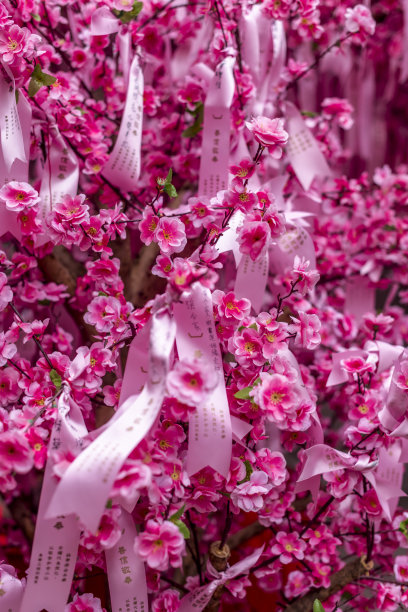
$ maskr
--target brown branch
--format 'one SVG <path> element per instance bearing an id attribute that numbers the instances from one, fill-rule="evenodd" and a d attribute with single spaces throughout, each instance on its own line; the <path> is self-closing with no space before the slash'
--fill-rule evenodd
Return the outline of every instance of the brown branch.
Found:
<path id="1" fill-rule="evenodd" d="M 230 554 L 230 549 L 226 544 L 221 548 L 219 548 L 221 541 L 217 541 L 211 544 L 209 555 L 209 559 L 212 565 L 218 572 L 222 572 L 226 570 Z M 221 583 L 216 589 L 210 601 L 204 609 L 204 612 L 218 612 L 221 602 L 222 594 L 225 586 Z"/>
<path id="2" fill-rule="evenodd" d="M 304 596 L 286 607 L 285 612 L 310 612 L 312 609 L 314 600 L 318 599 L 322 602 L 328 599 L 328 598 L 359 578 L 364 571 L 360 558 L 356 558 L 346 564 L 344 568 L 335 573 L 331 578 L 331 584 L 329 588 L 315 589 L 309 592 Z"/>

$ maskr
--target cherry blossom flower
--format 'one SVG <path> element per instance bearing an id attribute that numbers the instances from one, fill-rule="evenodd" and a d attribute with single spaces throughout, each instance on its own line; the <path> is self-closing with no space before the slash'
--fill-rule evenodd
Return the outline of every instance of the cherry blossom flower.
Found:
<path id="1" fill-rule="evenodd" d="M 217 310 L 218 316 L 223 318 L 241 320 L 249 313 L 251 306 L 249 301 L 245 298 L 237 299 L 232 291 L 225 294 L 223 291 L 217 290 L 212 293 L 213 303 Z"/>
<path id="2" fill-rule="evenodd" d="M 264 250 L 267 244 L 270 233 L 268 224 L 260 221 L 255 221 L 253 222 L 245 223 L 238 229 L 238 240 L 240 247 L 240 252 L 251 257 L 254 262 Z"/>
<path id="3" fill-rule="evenodd" d="M 366 372 L 372 372 L 375 368 L 374 364 L 367 362 L 363 357 L 357 356 L 347 358 L 340 361 L 341 367 L 347 372 L 351 374 L 362 374 Z"/>
<path id="4" fill-rule="evenodd" d="M 266 117 L 259 116 L 246 123 L 246 126 L 252 133 L 256 141 L 262 146 L 267 148 L 274 158 L 279 159 L 282 155 L 282 147 L 287 143 L 289 136 L 287 132 L 283 129 L 284 121 L 280 118 L 270 119 Z"/>
<path id="5" fill-rule="evenodd" d="M 177 361 L 175 366 L 172 371 L 168 373 L 166 383 L 169 394 L 173 396 L 181 402 L 192 406 L 196 406 L 202 403 L 210 391 L 214 388 L 217 383 L 217 375 L 210 365 L 205 362 L 194 358 L 192 361 L 183 360 Z"/>
<path id="6" fill-rule="evenodd" d="M 299 537 L 297 533 L 293 532 L 289 534 L 282 531 L 279 531 L 276 535 L 276 543 L 270 548 L 273 555 L 280 555 L 279 559 L 281 563 L 286 564 L 292 562 L 294 558 L 300 560 L 304 559 L 304 552 L 306 548 L 306 543 L 301 539 Z"/>
<path id="7" fill-rule="evenodd" d="M 268 475 L 264 472 L 256 469 L 250 476 L 249 481 L 238 485 L 231 493 L 231 501 L 239 508 L 246 512 L 255 512 L 261 509 L 264 503 L 263 498 L 270 490 L 270 486 L 268 483 Z"/>
<path id="8" fill-rule="evenodd" d="M 355 33 L 359 33 L 362 41 L 365 40 L 365 35 L 373 36 L 376 25 L 369 8 L 362 4 L 358 4 L 353 7 L 347 8 L 345 14 L 345 24 L 347 32 Z"/>
<path id="9" fill-rule="evenodd" d="M 175 218 L 172 219 L 161 217 L 158 222 L 157 228 L 155 234 L 155 239 L 158 243 L 162 253 L 167 254 L 177 253 L 183 250 L 187 242 L 184 225 L 179 219 Z"/>
<path id="10" fill-rule="evenodd" d="M 161 523 L 153 520 L 148 520 L 145 525 L 145 530 L 136 537 L 135 542 L 134 549 L 147 564 L 149 567 L 163 571 L 167 570 L 169 566 L 174 567 L 180 567 L 185 548 L 185 543 L 184 539 L 176 525 L 169 521 L 165 521 Z"/>
<path id="11" fill-rule="evenodd" d="M 32 469 L 34 462 L 33 453 L 26 439 L 22 433 L 18 431 L 9 431 L 0 433 L 0 456 L 2 467 L 10 469 L 20 474 L 25 474 Z"/>
<path id="12" fill-rule="evenodd" d="M 38 203 L 40 199 L 37 191 L 28 184 L 23 182 L 12 181 L 5 184 L 0 190 L 0 201 L 4 202 L 5 206 L 12 211 L 21 211 L 34 206 Z"/>
<path id="13" fill-rule="evenodd" d="M 383 315 L 382 313 L 375 315 L 372 313 L 368 313 L 363 316 L 363 329 L 375 337 L 378 334 L 382 335 L 387 334 L 390 330 L 394 322 L 394 318 L 390 316 Z"/>
<path id="14" fill-rule="evenodd" d="M 152 603 L 152 612 L 177 612 L 180 604 L 179 593 L 173 589 L 167 589 L 157 595 Z"/>
<path id="15" fill-rule="evenodd" d="M 0 311 L 4 310 L 7 306 L 13 299 L 13 293 L 11 287 L 7 284 L 8 280 L 6 275 L 2 272 L 0 272 Z"/>
<path id="16" fill-rule="evenodd" d="M 102 608 L 100 599 L 95 597 L 89 593 L 80 594 L 75 592 L 72 602 L 65 606 L 64 612 L 106 612 L 104 607 Z"/>
<path id="17" fill-rule="evenodd" d="M 394 563 L 393 569 L 397 580 L 403 582 L 408 582 L 408 555 L 400 555 L 395 558 Z"/>
<path id="18" fill-rule="evenodd" d="M 30 34 L 28 28 L 21 28 L 14 23 L 9 29 L 0 31 L 0 53 L 4 62 L 8 64 L 12 63 L 16 57 L 24 52 L 27 39 Z"/>

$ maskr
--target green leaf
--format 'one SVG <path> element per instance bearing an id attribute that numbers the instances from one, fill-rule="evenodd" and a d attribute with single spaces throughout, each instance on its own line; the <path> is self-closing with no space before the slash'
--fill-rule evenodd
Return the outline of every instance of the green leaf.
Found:
<path id="1" fill-rule="evenodd" d="M 169 518 L 170 521 L 175 522 L 175 521 L 180 519 L 184 513 L 185 509 L 185 503 L 178 511 L 171 516 Z"/>
<path id="2" fill-rule="evenodd" d="M 32 19 L 38 22 L 41 22 L 41 18 L 39 14 L 32 13 L 31 15 Z"/>
<path id="3" fill-rule="evenodd" d="M 396 230 L 396 226 L 394 225 L 387 224 L 383 226 L 383 229 L 386 231 L 394 231 Z"/>
<path id="4" fill-rule="evenodd" d="M 57 389 L 58 391 L 61 387 L 62 383 L 62 381 L 61 377 L 55 369 L 52 369 L 49 374 L 52 382 Z"/>
<path id="5" fill-rule="evenodd" d="M 53 76 L 42 72 L 40 65 L 36 64 L 32 73 L 28 88 L 29 97 L 34 97 L 43 86 L 50 86 L 54 84 L 57 79 Z"/>
<path id="6" fill-rule="evenodd" d="M 249 393 L 253 388 L 253 386 L 249 386 L 240 390 L 234 394 L 234 397 L 237 399 L 251 399 Z"/>
<path id="7" fill-rule="evenodd" d="M 402 521 L 399 526 L 399 531 L 402 532 L 404 536 L 408 539 L 408 519 Z"/>
<path id="8" fill-rule="evenodd" d="M 176 520 L 172 521 L 178 528 L 181 533 L 185 539 L 189 539 L 190 537 L 190 532 L 188 528 L 185 524 L 185 523 L 180 520 Z"/>
<path id="9" fill-rule="evenodd" d="M 313 612 L 325 612 L 323 607 L 320 601 L 321 600 L 315 599 L 313 605 Z"/>
<path id="10" fill-rule="evenodd" d="M 165 182 L 164 184 L 167 185 L 167 184 L 171 184 L 172 180 L 173 172 L 171 168 L 170 168 L 166 177 Z"/>
<path id="11" fill-rule="evenodd" d="M 107 503 L 106 501 L 106 506 L 104 506 L 108 509 L 111 509 L 113 505 L 112 499 L 108 499 Z"/>
<path id="12" fill-rule="evenodd" d="M 313 118 L 318 116 L 318 114 L 314 112 L 310 111 L 301 111 L 301 115 L 305 117 L 308 117 Z"/>
<path id="13" fill-rule="evenodd" d="M 141 11 L 143 7 L 143 2 L 138 1 L 134 2 L 133 7 L 130 11 L 120 11 L 119 17 L 123 24 L 128 24 L 132 21 L 135 20 Z"/>
<path id="14" fill-rule="evenodd" d="M 244 479 L 236 483 L 239 485 L 250 480 L 250 477 L 254 470 L 253 469 L 251 463 L 247 460 L 245 460 L 244 463 L 246 470 L 246 475 Z"/>
<path id="15" fill-rule="evenodd" d="M 164 187 L 164 191 L 170 196 L 168 197 L 174 198 L 178 196 L 177 192 L 175 188 L 172 184 L 165 184 Z"/>
<path id="16" fill-rule="evenodd" d="M 201 131 L 203 122 L 204 114 L 204 106 L 200 101 L 193 112 L 195 116 L 195 120 L 193 124 L 187 128 L 182 132 L 182 136 L 187 138 L 191 138 L 197 135 Z"/>

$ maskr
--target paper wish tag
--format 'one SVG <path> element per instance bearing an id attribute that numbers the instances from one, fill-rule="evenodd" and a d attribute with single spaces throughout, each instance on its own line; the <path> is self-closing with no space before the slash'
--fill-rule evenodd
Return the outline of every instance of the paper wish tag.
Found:
<path id="1" fill-rule="evenodd" d="M 0 608 L 6 612 L 20 612 L 20 605 L 24 590 L 24 587 L 22 583 L 17 577 L 15 568 L 6 564 L 1 563 L 0 566 L 0 601 L 2 608 Z"/>
<path id="2" fill-rule="evenodd" d="M 91 22 L 90 32 L 91 36 L 96 36 L 107 35 L 118 32 L 120 27 L 120 23 L 119 19 L 114 16 L 108 6 L 103 6 L 98 8 L 92 13 Z"/>
<path id="3" fill-rule="evenodd" d="M 307 259 L 310 263 L 310 268 L 313 269 L 316 267 L 316 259 L 314 246 L 312 238 L 305 228 L 297 224 L 288 229 L 270 248 L 270 269 L 275 273 L 279 274 L 284 272 L 289 268 L 293 267 L 295 256 Z"/>
<path id="4" fill-rule="evenodd" d="M 227 57 L 218 65 L 209 87 L 208 93 L 204 105 L 204 116 L 202 138 L 202 149 L 199 176 L 199 183 L 198 194 L 212 197 L 219 191 L 228 188 L 228 175 L 230 148 L 230 108 L 234 93 L 234 84 L 233 67 L 236 60 L 232 57 Z"/>
<path id="5" fill-rule="evenodd" d="M 374 471 L 365 475 L 367 479 L 373 487 L 377 495 L 379 502 L 388 521 L 391 521 L 397 507 L 400 496 L 405 496 L 405 492 L 401 489 L 404 471 L 404 464 L 400 461 L 401 449 L 401 445 L 398 441 L 387 449 L 383 447 L 379 449 L 378 460 L 378 464 Z"/>
<path id="6" fill-rule="evenodd" d="M 144 84 L 143 73 L 139 63 L 139 58 L 135 54 L 130 68 L 128 89 L 124 111 L 117 139 L 108 161 L 102 171 L 103 176 L 124 192 L 129 192 L 137 189 L 140 174 L 141 154 L 142 119 L 143 115 L 143 96 Z"/>
<path id="7" fill-rule="evenodd" d="M 292 103 L 286 101 L 286 128 L 289 134 L 288 144 L 286 146 L 286 152 L 298 179 L 305 191 L 309 190 L 314 178 L 318 176 L 323 178 L 331 176 L 331 171 L 311 131 L 310 131 L 300 113 Z"/>
<path id="8" fill-rule="evenodd" d="M 117 524 L 123 533 L 114 547 L 105 552 L 112 612 L 149 612 L 145 569 L 144 564 L 139 556 L 133 549 L 137 534 L 134 522 L 130 514 L 123 510 Z"/>
<path id="9" fill-rule="evenodd" d="M 62 514 L 51 519 L 44 518 L 45 512 L 51 498 L 57 488 L 57 481 L 52 468 L 52 457 L 49 457 L 46 465 L 28 574 L 27 583 L 21 607 L 20 612 L 39 612 L 44 608 L 52 612 L 63 612 L 68 598 L 75 567 L 80 536 L 80 525 L 73 515 Z M 69 390 L 65 389 L 58 400 L 58 411 L 50 439 L 49 449 L 68 452 L 82 446 L 82 441 L 87 432 L 80 409 L 69 396 Z"/>
<path id="10" fill-rule="evenodd" d="M 20 93 L 17 109 L 20 121 L 19 123 L 22 134 L 25 156 L 25 160 L 20 159 L 22 156 L 15 158 L 9 169 L 5 161 L 2 150 L 0 150 L 0 186 L 11 181 L 28 182 L 28 172 L 30 148 L 32 112 L 31 107 L 24 95 Z M 20 241 L 22 236 L 20 225 L 17 218 L 19 213 L 7 209 L 4 203 L 0 203 L 0 237 L 9 232 Z"/>
<path id="11" fill-rule="evenodd" d="M 174 315 L 177 326 L 176 343 L 178 352 L 181 359 L 202 359 L 206 365 L 211 367 L 217 378 L 217 385 L 210 393 L 206 399 L 189 417 L 189 437 L 186 464 L 187 473 L 191 475 L 208 465 L 226 478 L 230 467 L 232 443 L 232 434 L 230 413 L 225 386 L 223 364 L 214 322 L 211 292 L 198 283 L 194 283 L 190 293 L 179 303 L 174 303 L 173 308 Z"/>
<path id="12" fill-rule="evenodd" d="M 259 312 L 264 301 L 269 269 L 269 259 L 268 248 L 264 249 L 257 259 L 254 261 L 247 255 L 243 255 L 238 266 L 234 290 L 237 297 L 249 299 L 255 312 Z"/>
<path id="13" fill-rule="evenodd" d="M 175 333 L 175 325 L 166 310 L 153 314 L 151 327 L 148 376 L 145 386 L 140 394 L 130 396 L 122 406 L 123 414 L 113 422 L 72 462 L 64 474 L 48 507 L 46 516 L 50 518 L 64 513 L 77 515 L 81 521 L 92 533 L 96 532 L 117 475 L 129 454 L 146 436 L 157 419 L 164 398 L 166 377 L 173 348 Z M 91 505 L 88 499 L 92 499 Z"/>
<path id="14" fill-rule="evenodd" d="M 14 78 L 8 67 L 0 62 L 0 122 L 1 142 L 2 152 L 6 169 L 9 172 L 13 163 L 17 159 L 27 162 L 22 129 L 21 127 L 19 114 L 17 109 Z"/>

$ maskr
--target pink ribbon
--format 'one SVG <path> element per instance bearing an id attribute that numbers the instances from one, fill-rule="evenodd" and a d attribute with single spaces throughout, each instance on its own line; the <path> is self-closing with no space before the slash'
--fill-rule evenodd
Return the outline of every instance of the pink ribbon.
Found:
<path id="1" fill-rule="evenodd" d="M 295 256 L 303 257 L 310 261 L 310 266 L 312 269 L 316 267 L 316 260 L 315 251 L 312 239 L 307 230 L 298 223 L 293 223 L 291 227 L 270 247 L 270 271 L 275 274 L 280 274 L 286 271 L 293 266 Z"/>
<path id="2" fill-rule="evenodd" d="M 10 172 L 13 162 L 17 159 L 27 162 L 23 136 L 19 114 L 17 109 L 14 78 L 10 70 L 7 66 L 0 62 L 0 120 L 1 144 L 4 161 L 7 172 Z"/>
<path id="3" fill-rule="evenodd" d="M 175 326 L 168 313 L 163 311 L 153 314 L 150 337 L 150 363 L 147 382 L 139 396 L 130 396 L 122 406 L 123 414 L 108 426 L 72 463 L 68 468 L 59 484 L 46 513 L 49 518 L 65 513 L 70 514 L 75 513 L 91 532 L 96 532 L 114 482 L 121 467 L 130 453 L 148 433 L 159 414 L 165 391 L 165 381 L 174 342 Z"/>
<path id="4" fill-rule="evenodd" d="M 226 57 L 217 67 L 213 78 L 210 84 L 204 107 L 204 116 L 201 159 L 199 178 L 199 185 L 198 194 L 213 197 L 218 191 L 228 188 L 228 174 L 230 147 L 230 108 L 234 93 L 234 86 L 233 67 L 236 60 L 232 57 Z"/>
<path id="5" fill-rule="evenodd" d="M 375 311 L 375 288 L 368 278 L 360 275 L 358 276 L 347 279 L 346 284 L 345 311 L 353 315 L 357 323 L 361 322 L 364 314 Z"/>
<path id="6" fill-rule="evenodd" d="M 404 467 L 401 456 L 402 448 L 401 444 L 398 442 L 387 449 L 381 447 L 379 451 L 377 467 L 371 472 L 365 474 L 366 479 L 370 482 L 376 493 L 384 514 L 389 521 L 391 521 L 396 509 L 400 497 L 406 495 L 401 488 L 403 479 Z"/>
<path id="7" fill-rule="evenodd" d="M 244 297 L 250 300 L 253 308 L 255 312 L 259 312 L 264 301 L 267 282 L 268 278 L 269 258 L 268 250 L 266 246 L 255 262 L 247 255 L 243 256 L 238 266 L 234 290 L 237 297 Z"/>
<path id="8" fill-rule="evenodd" d="M 135 54 L 130 68 L 129 81 L 125 107 L 117 140 L 108 161 L 104 167 L 102 173 L 113 185 L 125 192 L 134 191 L 137 187 L 140 174 L 140 167 L 143 106 L 143 92 L 144 84 L 143 73 L 139 64 L 139 58 Z"/>
<path id="9" fill-rule="evenodd" d="M 368 472 L 378 465 L 378 461 L 371 461 L 368 455 L 361 456 L 357 458 L 350 455 L 334 449 L 329 446 L 322 444 L 317 444 L 303 451 L 307 459 L 301 473 L 295 486 L 295 491 L 311 491 L 313 500 L 316 502 L 319 490 L 320 476 L 323 474 L 341 469 L 348 469 L 353 471 Z"/>
<path id="10" fill-rule="evenodd" d="M 329 387 L 344 383 L 349 380 L 349 375 L 344 368 L 343 369 L 340 362 L 345 359 L 348 359 L 354 357 L 358 357 L 367 358 L 369 352 L 359 349 L 349 349 L 341 352 L 332 354 L 332 369 L 330 373 L 327 381 L 326 386 Z"/>
<path id="11" fill-rule="evenodd" d="M 79 170 L 77 158 L 65 141 L 60 133 L 57 125 L 54 123 L 49 125 L 48 144 L 48 155 L 46 160 L 39 194 L 41 199 L 41 213 L 43 220 L 49 213 L 55 204 L 59 203 L 65 195 L 75 196 L 77 194 L 79 177 Z M 49 238 L 45 231 L 36 238 L 36 245 L 40 246 L 48 242 Z"/>
<path id="12" fill-rule="evenodd" d="M 110 594 L 112 608 L 112 612 L 123 612 L 130 609 L 130 604 L 133 610 L 148 611 L 148 598 L 144 563 L 134 551 L 134 542 L 137 534 L 134 522 L 130 514 L 123 510 L 118 522 L 122 534 L 119 540 L 113 548 L 107 550 L 105 553 Z"/>
<path id="13" fill-rule="evenodd" d="M 408 399 L 406 391 L 398 387 L 395 381 L 401 373 L 400 365 L 402 360 L 408 358 L 403 351 L 399 356 L 396 362 L 390 383 L 390 385 L 385 404 L 378 416 L 383 427 L 388 431 L 390 436 L 397 437 L 401 436 L 408 437 Z"/>
<path id="14" fill-rule="evenodd" d="M 30 148 L 32 112 L 31 106 L 23 94 L 20 91 L 19 101 L 17 107 L 20 123 L 26 160 L 24 161 L 18 158 L 14 160 L 9 171 L 7 168 L 2 151 L 0 151 L 0 186 L 10 181 L 15 181 L 28 182 L 28 172 Z M 3 202 L 0 206 L 0 236 L 9 231 L 16 239 L 21 240 L 21 228 L 17 218 L 17 213 L 7 209 Z"/>
<path id="15" fill-rule="evenodd" d="M 108 35 L 119 31 L 120 25 L 119 19 L 115 17 L 107 6 L 102 6 L 94 11 L 92 15 L 91 20 L 90 34 L 93 36 Z"/>
<path id="16" fill-rule="evenodd" d="M 189 419 L 189 442 L 186 463 L 187 474 L 191 475 L 208 465 L 226 477 L 230 468 L 232 441 L 231 422 L 228 403 L 225 387 L 223 365 L 217 336 L 214 321 L 211 294 L 209 290 L 197 283 L 192 286 L 190 294 L 180 303 L 174 303 L 173 310 L 177 328 L 176 343 L 180 358 L 187 359 L 199 358 L 210 364 L 217 376 L 218 381 L 216 386 L 203 405 L 198 406 Z"/>
<path id="17" fill-rule="evenodd" d="M 331 176 L 331 170 L 327 164 L 326 160 L 309 128 L 306 125 L 300 113 L 292 103 L 286 101 L 286 128 L 289 134 L 289 140 L 286 149 L 287 155 L 299 181 L 305 191 L 308 191 L 315 177 L 319 176 L 323 178 Z"/>
<path id="18" fill-rule="evenodd" d="M 209 573 L 216 578 L 208 584 L 198 588 L 187 595 L 181 600 L 178 612 L 198 612 L 204 609 L 210 600 L 218 586 L 223 585 L 229 580 L 231 580 L 242 574 L 248 573 L 249 569 L 255 565 L 261 556 L 264 548 L 264 545 L 254 551 L 252 554 L 237 563 L 223 572 L 218 572 L 208 563 L 207 568 Z"/>
<path id="19" fill-rule="evenodd" d="M 26 587 L 21 607 L 20 612 L 31 612 L 45 608 L 51 612 L 62 612 L 68 599 L 75 566 L 80 535 L 80 527 L 74 515 L 66 516 L 64 510 L 60 515 L 50 519 L 45 517 L 45 511 L 57 487 L 56 479 L 53 473 L 52 454 L 47 461 L 44 477 Z M 72 451 L 82 447 L 83 438 L 87 432 L 80 408 L 70 397 L 68 387 L 65 387 L 58 400 L 58 411 L 51 435 L 49 446 L 49 454 L 54 450 L 63 451 Z"/>

